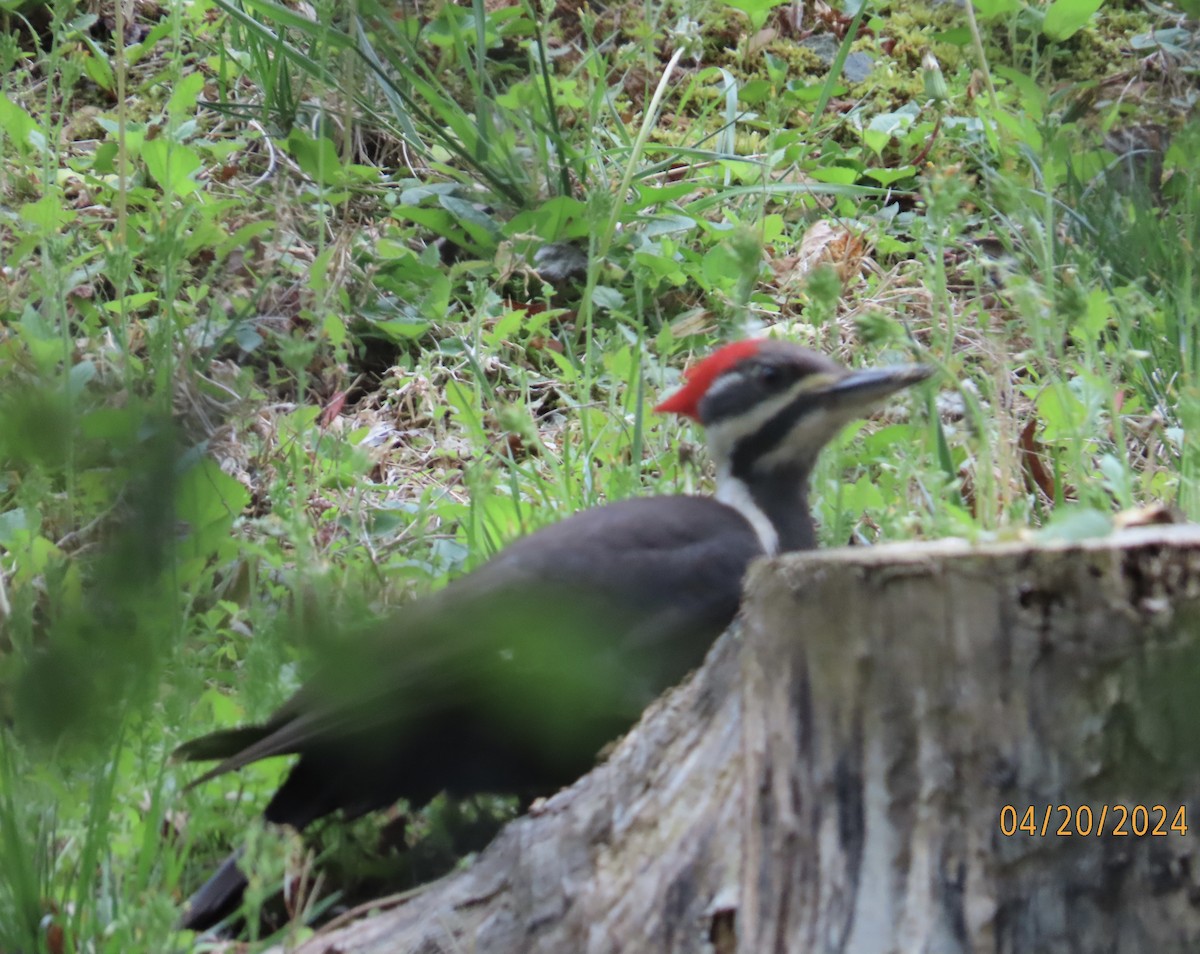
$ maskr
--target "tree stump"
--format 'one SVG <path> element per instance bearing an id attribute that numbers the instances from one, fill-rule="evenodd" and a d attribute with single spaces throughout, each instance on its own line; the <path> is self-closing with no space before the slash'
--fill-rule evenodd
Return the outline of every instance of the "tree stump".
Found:
<path id="1" fill-rule="evenodd" d="M 665 952 L 937 952 L 1158 952 L 1200 949 L 1200 867 L 1193 859 L 1200 774 L 1200 527 L 1145 528 L 1077 543 L 970 545 L 956 541 L 793 555 L 759 563 L 750 572 L 741 624 L 721 638 L 697 676 L 653 705 L 606 763 L 504 830 L 473 865 L 402 901 L 312 938 L 298 950 L 347 954 L 531 954 Z"/>

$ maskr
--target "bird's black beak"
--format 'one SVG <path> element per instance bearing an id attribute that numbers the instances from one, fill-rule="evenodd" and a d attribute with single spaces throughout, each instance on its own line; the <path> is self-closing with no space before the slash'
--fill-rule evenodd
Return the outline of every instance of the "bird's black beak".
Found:
<path id="1" fill-rule="evenodd" d="M 891 394 L 927 379 L 934 374 L 935 368 L 925 365 L 898 365 L 892 366 L 851 371 L 820 389 L 821 400 L 829 409 L 857 414 L 872 407 Z"/>

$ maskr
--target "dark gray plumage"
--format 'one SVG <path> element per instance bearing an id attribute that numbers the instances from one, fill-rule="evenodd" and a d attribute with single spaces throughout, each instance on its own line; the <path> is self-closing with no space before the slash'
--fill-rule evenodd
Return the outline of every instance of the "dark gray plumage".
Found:
<path id="1" fill-rule="evenodd" d="M 545 794 L 587 772 L 601 748 L 631 726 L 648 702 L 699 664 L 712 643 L 737 614 L 744 571 L 757 555 L 813 545 L 806 496 L 807 478 L 820 450 L 839 428 L 892 392 L 929 375 L 922 367 L 851 373 L 807 349 L 780 342 L 751 341 L 727 346 L 693 368 L 681 390 L 658 409 L 691 417 L 707 426 L 720 484 L 718 499 L 685 496 L 632 499 L 579 513 L 515 542 L 477 570 L 403 609 L 333 661 L 264 724 L 218 732 L 183 745 L 178 758 L 221 761 L 192 785 L 266 757 L 298 754 L 299 759 L 264 811 L 267 820 L 300 828 L 336 810 L 352 817 L 404 798 L 417 807 L 440 792 Z M 190 900 L 182 925 L 196 930 L 212 925 L 235 909 L 245 884 L 234 854 Z"/>

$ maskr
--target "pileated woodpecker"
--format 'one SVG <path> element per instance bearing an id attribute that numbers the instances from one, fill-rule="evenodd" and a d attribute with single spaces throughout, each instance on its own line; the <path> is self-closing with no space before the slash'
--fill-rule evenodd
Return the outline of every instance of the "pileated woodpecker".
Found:
<path id="1" fill-rule="evenodd" d="M 629 728 L 652 699 L 695 667 L 738 611 L 743 573 L 755 557 L 815 546 L 814 529 L 807 503 L 807 482 L 820 450 L 843 425 L 869 411 L 888 395 L 932 374 L 922 365 L 850 371 L 805 348 L 774 340 L 747 340 L 727 345 L 690 369 L 683 387 L 655 409 L 692 418 L 705 426 L 718 477 L 716 497 L 670 496 L 632 499 L 585 511 L 518 540 L 474 572 L 411 604 L 382 624 L 339 664 L 329 664 L 263 724 L 214 733 L 183 745 L 175 755 L 188 760 L 222 760 L 192 785 L 264 758 L 292 753 L 300 757 L 264 811 L 266 820 L 300 828 L 338 809 L 350 817 L 405 799 L 416 808 L 440 792 L 545 794 L 587 772 L 601 747 Z M 199 931 L 234 910 L 246 883 L 233 855 L 191 899 L 181 925 Z"/>

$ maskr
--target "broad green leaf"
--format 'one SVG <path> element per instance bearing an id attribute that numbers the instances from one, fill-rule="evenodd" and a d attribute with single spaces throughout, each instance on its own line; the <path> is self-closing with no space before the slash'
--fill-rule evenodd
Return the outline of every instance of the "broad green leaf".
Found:
<path id="1" fill-rule="evenodd" d="M 772 97 L 774 88 L 772 83 L 766 79 L 756 78 L 745 83 L 737 94 L 741 103 L 745 105 L 757 106 L 765 102 Z"/>
<path id="2" fill-rule="evenodd" d="M 438 272 L 429 275 L 425 285 L 425 291 L 419 304 L 421 313 L 432 321 L 444 321 L 450 313 L 452 289 L 450 279 L 446 274 Z"/>
<path id="3" fill-rule="evenodd" d="M 1113 304 L 1107 292 L 1102 288 L 1095 288 L 1088 295 L 1083 315 L 1076 322 L 1072 330 L 1072 334 L 1083 340 L 1090 340 L 1095 338 L 1107 327 L 1114 317 Z"/>
<path id="4" fill-rule="evenodd" d="M 143 415 L 130 408 L 111 408 L 103 407 L 88 412 L 80 418 L 80 433 L 89 439 L 106 441 L 115 445 L 126 446 L 137 439 L 137 431 L 144 421 Z"/>
<path id="5" fill-rule="evenodd" d="M 292 129 L 286 140 L 287 148 L 306 175 L 323 185 L 331 185 L 341 181 L 343 174 L 342 164 L 335 146 L 327 137 L 312 138 L 299 129 Z"/>
<path id="6" fill-rule="evenodd" d="M 60 196 L 49 194 L 38 200 L 21 206 L 19 216 L 43 234 L 52 234 L 67 224 L 74 221 L 76 216 L 73 211 L 63 206 Z"/>
<path id="7" fill-rule="evenodd" d="M 1188 56 L 1193 41 L 1194 31 L 1181 27 L 1173 27 L 1146 32 L 1135 35 L 1129 40 L 1131 48 L 1138 51 L 1160 50 L 1172 56 L 1182 58 Z M 1200 19 L 1200 0 L 1190 0 L 1177 4 L 1193 18 Z"/>
<path id="8" fill-rule="evenodd" d="M 642 229 L 643 238 L 651 239 L 664 235 L 690 231 L 696 227 L 696 220 L 684 215 L 674 214 L 664 214 L 638 220 L 644 223 Z"/>
<path id="9" fill-rule="evenodd" d="M 372 323 L 372 327 L 381 331 L 393 339 L 410 340 L 418 338 L 430 330 L 431 323 L 426 321 L 381 320 Z"/>
<path id="10" fill-rule="evenodd" d="M 23 508 L 17 508 L 0 513 L 0 545 L 11 546 L 18 532 L 30 530 L 31 525 L 27 511 Z"/>
<path id="11" fill-rule="evenodd" d="M 179 573 L 183 580 L 194 579 L 211 559 L 224 559 L 237 552 L 238 544 L 228 533 L 250 501 L 250 494 L 236 479 L 224 473 L 214 460 L 203 458 L 179 477 L 175 499 L 177 519 L 187 527 L 187 534 L 178 543 Z"/>
<path id="12" fill-rule="evenodd" d="M 1019 0 L 972 0 L 978 17 L 982 19 L 987 20 L 1009 15 L 1018 11 L 1021 5 Z"/>
<path id="13" fill-rule="evenodd" d="M 196 464 L 180 476 L 176 496 L 176 516 L 194 529 L 218 524 L 229 527 L 250 502 L 250 495 L 240 482 L 223 472 L 215 461 L 202 457 Z"/>
<path id="14" fill-rule="evenodd" d="M 492 217 L 472 203 L 451 195 L 443 195 L 438 197 L 439 202 L 455 219 L 458 226 L 467 232 L 480 248 L 490 248 L 494 246 L 500 234 L 500 229 Z"/>
<path id="15" fill-rule="evenodd" d="M 105 311 L 115 314 L 136 311 L 156 301 L 158 296 L 156 292 L 147 291 L 135 293 L 103 303 L 102 307 Z"/>
<path id="16" fill-rule="evenodd" d="M 73 399 L 78 399 L 88 383 L 94 379 L 97 372 L 94 362 L 90 360 L 84 360 L 72 366 L 68 373 L 67 380 L 67 389 Z"/>
<path id="17" fill-rule="evenodd" d="M 242 706 L 232 697 L 215 689 L 206 689 L 200 696 L 197 708 L 201 710 L 205 705 L 211 710 L 212 722 L 218 725 L 230 725 L 238 723 L 245 718 L 245 712 Z"/>
<path id="18" fill-rule="evenodd" d="M 1113 529 L 1113 523 L 1111 515 L 1105 512 L 1080 506 L 1069 506 L 1056 511 L 1045 526 L 1036 535 L 1036 539 L 1043 541 L 1055 540 L 1069 542 L 1074 542 L 1109 535 Z"/>
<path id="19" fill-rule="evenodd" d="M 934 33 L 930 38 L 932 41 L 961 47 L 966 46 L 971 43 L 972 39 L 969 27 L 963 26 Z"/>
<path id="20" fill-rule="evenodd" d="M 193 177 L 202 165 L 197 153 L 186 145 L 174 143 L 163 137 L 144 142 L 142 149 L 142 157 L 151 176 L 168 195 L 183 197 L 195 193 L 199 188 Z"/>
<path id="21" fill-rule="evenodd" d="M 1076 439 L 1087 418 L 1087 407 L 1072 389 L 1064 384 L 1057 387 L 1046 387 L 1038 396 L 1036 402 L 1038 414 L 1044 424 L 1042 438 L 1048 443 L 1064 440 Z"/>
<path id="22" fill-rule="evenodd" d="M 883 130 L 871 128 L 862 130 L 861 135 L 864 142 L 877 156 L 881 155 L 884 148 L 887 147 L 893 138 L 891 133 Z"/>
<path id="23" fill-rule="evenodd" d="M 725 4 L 746 14 L 752 27 L 756 31 L 762 28 L 765 23 L 770 11 L 788 1 L 786 0 L 722 0 Z"/>
<path id="24" fill-rule="evenodd" d="M 1054 0 L 1046 11 L 1042 27 L 1043 33 L 1049 38 L 1059 41 L 1065 40 L 1081 29 L 1103 4 L 1103 0 Z"/>
<path id="25" fill-rule="evenodd" d="M 825 183 L 850 185 L 856 182 L 860 175 L 858 170 L 842 166 L 827 166 L 812 170 L 811 175 L 815 180 Z"/>
<path id="26" fill-rule="evenodd" d="M 889 186 L 901 180 L 913 177 L 916 172 L 916 168 L 910 165 L 891 169 L 877 168 L 864 170 L 863 175 L 878 182 L 882 185 Z"/>
<path id="27" fill-rule="evenodd" d="M 445 389 L 445 400 L 454 410 L 458 419 L 476 444 L 481 446 L 487 444 L 487 434 L 482 421 L 482 412 L 475 391 L 454 378 L 447 382 Z"/>
<path id="28" fill-rule="evenodd" d="M 215 250 L 218 259 L 222 260 L 231 253 L 244 249 L 250 246 L 253 239 L 261 235 L 273 232 L 277 226 L 273 219 L 262 219 L 247 223 L 216 245 Z"/>
<path id="29" fill-rule="evenodd" d="M 841 487 L 839 505 L 848 513 L 857 514 L 869 511 L 882 510 L 887 506 L 882 492 L 874 481 L 865 474 L 852 484 Z"/>
<path id="30" fill-rule="evenodd" d="M 597 308 L 608 310 L 614 310 L 619 309 L 625 305 L 625 298 L 617 289 L 603 285 L 596 285 L 594 289 L 593 301 Z"/>
<path id="31" fill-rule="evenodd" d="M 770 82 L 777 87 L 781 87 L 786 83 L 788 69 L 788 65 L 786 60 L 773 54 L 768 51 L 764 51 L 764 60 Z"/>
<path id="32" fill-rule="evenodd" d="M 322 292 L 328 289 L 329 285 L 330 263 L 333 256 L 338 249 L 332 244 L 317 254 L 308 273 L 308 284 L 311 289 L 318 292 Z"/>
<path id="33" fill-rule="evenodd" d="M 653 205 L 672 203 L 679 199 L 695 192 L 697 184 L 693 181 L 682 181 L 662 186 L 653 185 L 648 183 L 642 183 L 635 186 L 635 198 L 625 206 L 631 211 L 637 211 Z"/>
<path id="34" fill-rule="evenodd" d="M 326 316 L 322 326 L 323 335 L 336 347 L 343 345 L 347 338 L 347 334 L 345 322 L 341 316 L 335 314 L 331 314 Z"/>
<path id="35" fill-rule="evenodd" d="M 110 92 L 115 89 L 115 78 L 107 57 L 95 42 L 88 38 L 87 44 L 93 55 L 83 57 L 83 64 L 85 73 L 98 87 Z"/>
<path id="36" fill-rule="evenodd" d="M 393 214 L 399 219 L 408 221 L 421 226 L 439 236 L 447 239 L 463 247 L 473 255 L 481 258 L 484 253 L 482 247 L 476 244 L 472 235 L 466 232 L 461 223 L 445 209 L 404 206 L 397 208 Z"/>
<path id="37" fill-rule="evenodd" d="M 586 203 L 566 196 L 556 196 L 546 200 L 535 208 L 520 212 L 507 223 L 506 230 L 509 235 L 531 232 L 546 241 L 558 241 L 586 235 L 589 229 Z"/>
<path id="38" fill-rule="evenodd" d="M 183 76 L 175 87 L 167 104 L 168 115 L 177 120 L 195 115 L 198 107 L 199 98 L 204 86 L 204 75 L 200 70 Z"/>

